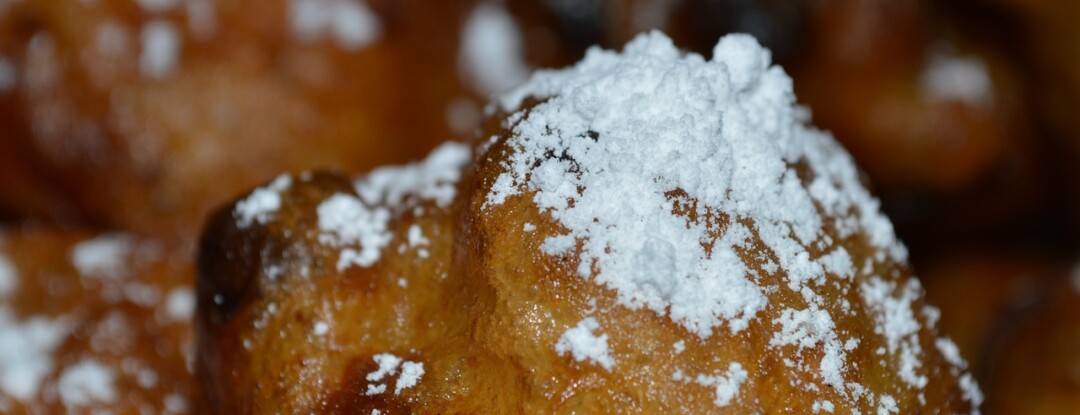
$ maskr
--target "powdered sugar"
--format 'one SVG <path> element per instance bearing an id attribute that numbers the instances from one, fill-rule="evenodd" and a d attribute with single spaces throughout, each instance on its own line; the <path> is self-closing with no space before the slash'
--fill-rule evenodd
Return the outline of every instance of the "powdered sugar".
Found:
<path id="1" fill-rule="evenodd" d="M 0 389 L 6 394 L 23 401 L 30 399 L 36 395 L 41 382 L 47 373 L 52 370 L 54 363 L 52 357 L 53 352 L 69 330 L 68 324 L 61 320 L 55 320 L 44 317 L 32 317 L 22 321 L 16 319 L 7 307 L 0 306 Z"/>
<path id="2" fill-rule="evenodd" d="M 992 103 L 993 99 L 990 75 L 985 62 L 975 57 L 963 57 L 939 52 L 931 55 L 925 69 L 920 78 L 923 93 L 930 101 L 939 101 L 956 100 L 975 106 L 985 106 Z"/>
<path id="3" fill-rule="evenodd" d="M 168 316 L 175 321 L 181 321 L 185 322 L 190 320 L 194 314 L 196 304 L 194 291 L 189 287 L 179 287 L 170 291 L 166 297 L 165 302 L 165 309 Z"/>
<path id="4" fill-rule="evenodd" d="M 915 317 L 912 304 L 921 294 L 921 288 L 916 280 L 910 280 L 900 291 L 899 296 L 892 296 L 897 287 L 895 283 L 885 281 L 878 277 L 872 277 L 862 287 L 863 297 L 868 306 L 876 312 L 877 325 L 874 330 L 885 337 L 888 351 L 893 356 L 898 356 L 898 372 L 902 380 L 917 391 L 925 387 L 929 380 L 925 375 L 917 373 L 921 366 L 920 356 L 923 352 L 918 335 L 921 325 Z"/>
<path id="5" fill-rule="evenodd" d="M 797 294 L 806 305 L 778 310 L 770 345 L 786 355 L 787 367 L 809 373 L 853 402 L 861 400 L 889 412 L 899 410 L 887 395 L 875 396 L 864 386 L 847 380 L 854 369 L 847 356 L 860 346 L 860 339 L 839 329 L 836 318 L 865 310 L 886 342 L 887 363 L 911 389 L 922 389 L 929 380 L 922 371 L 921 326 L 911 306 L 922 294 L 917 282 L 906 282 L 894 297 L 895 281 L 870 276 L 878 266 L 905 262 L 907 254 L 877 202 L 862 185 L 851 157 L 828 135 L 806 126 L 807 112 L 796 107 L 790 79 L 770 62 L 770 54 L 747 35 L 727 35 L 715 46 L 713 60 L 679 52 L 664 35 L 653 33 L 637 37 L 620 53 L 593 48 L 577 66 L 557 71 L 539 71 L 527 82 L 499 97 L 498 107 L 510 115 L 505 119 L 507 157 L 485 200 L 484 209 L 492 209 L 512 197 L 527 197 L 567 232 L 546 237 L 540 248 L 546 255 L 576 258 L 579 277 L 615 290 L 621 305 L 634 309 L 645 308 L 667 316 L 704 340 L 724 325 L 733 334 L 745 329 L 767 305 L 766 292 L 780 288 Z M 758 272 L 742 261 L 737 250 L 759 249 L 760 269 L 784 279 L 782 287 L 761 287 Z M 830 300 L 820 289 L 862 290 L 867 308 Z M 865 243 L 876 252 L 858 267 L 839 239 Z M 580 339 L 596 339 L 585 320 L 572 332 Z M 732 369 L 725 379 L 746 379 L 746 375 Z M 517 111 L 530 96 L 536 104 L 526 111 Z M 564 334 L 559 343 L 565 354 L 571 350 Z M 833 402 L 819 404 L 818 410 L 835 410 Z M 718 405 L 731 400 L 718 393 Z"/>
<path id="6" fill-rule="evenodd" d="M 380 394 L 386 392 L 388 388 L 386 383 L 374 383 L 381 382 L 386 378 L 398 372 L 398 378 L 394 386 L 394 391 L 395 395 L 399 395 L 404 389 L 410 388 L 416 385 L 425 372 L 422 363 L 407 361 L 399 357 L 389 353 L 381 353 L 373 356 L 373 360 L 377 363 L 378 367 L 375 371 L 366 375 L 366 380 L 372 383 L 367 386 L 366 395 L 370 396 Z"/>
<path id="7" fill-rule="evenodd" d="M 385 377 L 392 374 L 402 362 L 402 359 L 392 354 L 386 353 L 381 353 L 373 356 L 373 360 L 377 363 L 378 367 L 376 371 L 367 374 L 365 378 L 370 382 L 375 382 L 380 381 Z"/>
<path id="8" fill-rule="evenodd" d="M 708 376 L 706 375 L 698 375 L 694 381 L 701 386 L 715 387 L 715 395 L 714 404 L 718 407 L 727 407 L 737 397 L 740 387 L 748 378 L 748 373 L 738 362 L 732 362 L 725 374 Z"/>
<path id="9" fill-rule="evenodd" d="M 126 262 L 134 247 L 134 242 L 131 237 L 123 234 L 105 234 L 93 239 L 80 242 L 73 247 L 70 254 L 72 263 L 80 274 L 104 278 L 119 278 L 126 275 Z"/>
<path id="10" fill-rule="evenodd" d="M 410 388 L 416 385 L 425 372 L 422 363 L 416 362 L 404 362 L 401 367 L 401 372 L 395 384 L 395 395 L 399 395 L 404 389 Z"/>
<path id="11" fill-rule="evenodd" d="M 832 153 L 842 152 L 829 137 L 802 126 L 794 110 L 790 79 L 777 67 L 769 66 L 769 53 L 748 36 L 734 35 L 721 39 L 710 62 L 695 54 L 683 55 L 660 33 L 636 37 L 621 54 L 593 48 L 579 65 L 562 71 L 540 71 L 524 85 L 504 95 L 499 102 L 504 111 L 517 110 L 526 97 L 548 98 L 524 114 L 511 115 L 513 153 L 487 196 L 487 206 L 501 204 L 506 198 L 530 190 L 537 205 L 570 231 L 547 239 L 541 248 L 549 255 L 577 255 L 580 276 L 617 290 L 623 304 L 633 308 L 644 307 L 666 315 L 704 338 L 723 323 L 736 333 L 767 304 L 762 290 L 748 278 L 747 268 L 734 252 L 752 231 L 734 222 L 721 229 L 711 220 L 690 221 L 687 217 L 671 213 L 678 206 L 692 206 L 700 217 L 719 212 L 754 223 L 756 233 L 775 253 L 797 292 L 809 281 L 822 282 L 826 272 L 822 262 L 809 257 L 806 248 L 821 235 L 822 220 L 814 206 L 815 197 L 805 190 L 790 165 L 804 160 L 821 181 L 817 195 L 829 195 L 827 209 L 860 214 L 859 225 L 879 247 L 902 256 L 889 222 L 879 214 L 876 203 L 861 186 L 850 159 L 835 160 Z M 842 274 L 850 273 L 840 256 L 826 262 Z M 686 192 L 686 198 L 671 196 L 674 191 Z"/>
<path id="12" fill-rule="evenodd" d="M 949 338 L 940 338 L 935 340 L 935 346 L 945 359 L 949 363 L 955 367 L 960 368 L 966 368 L 966 361 L 961 357 L 958 346 Z"/>
<path id="13" fill-rule="evenodd" d="M 142 48 L 139 59 L 139 67 L 141 75 L 153 79 L 160 79 L 169 75 L 173 70 L 179 59 L 182 38 L 180 33 L 172 23 L 162 20 L 156 20 L 143 25 L 141 36 Z"/>
<path id="14" fill-rule="evenodd" d="M 234 213 L 238 226 L 244 229 L 253 223 L 266 224 L 272 216 L 281 206 L 281 193 L 289 188 L 292 182 L 292 177 L 287 174 L 282 174 L 266 186 L 257 188 L 246 198 L 236 203 Z"/>
<path id="15" fill-rule="evenodd" d="M 106 403 L 114 402 L 117 398 L 117 393 L 115 388 L 116 374 L 113 369 L 94 360 L 84 360 L 75 365 L 68 368 L 64 371 L 59 380 L 59 390 L 62 402 L 70 413 L 81 407 L 86 406 L 95 402 Z"/>
<path id="16" fill-rule="evenodd" d="M 320 243 L 342 248 L 336 267 L 340 271 L 352 266 L 369 267 L 379 260 L 381 249 L 390 242 L 392 235 L 388 228 L 390 213 L 385 207 L 369 207 L 356 197 L 339 192 L 321 203 L 317 209 L 319 229 L 323 232 L 319 236 Z"/>
<path id="17" fill-rule="evenodd" d="M 530 71 L 523 59 L 522 42 L 521 35 L 511 15 L 499 3 L 485 2 L 477 6 L 470 15 L 463 29 L 459 64 L 462 73 L 467 79 L 480 93 L 488 95 L 505 91 L 521 83 L 527 78 Z"/>
<path id="18" fill-rule="evenodd" d="M 432 151 L 424 161 L 403 166 L 393 166 L 378 168 L 355 183 L 354 187 L 363 200 L 372 205 L 401 206 L 407 195 L 413 195 L 422 200 L 431 200 L 441 207 L 447 207 L 456 195 L 456 184 L 460 178 L 463 166 L 470 160 L 471 151 L 468 145 L 455 142 L 449 142 L 441 145 Z"/>
<path id="19" fill-rule="evenodd" d="M 966 401 L 970 402 L 973 408 L 972 415 L 979 415 L 980 411 L 979 408 L 985 399 L 983 394 L 973 376 L 969 373 L 963 373 L 960 377 L 959 382 L 962 394 Z"/>
<path id="20" fill-rule="evenodd" d="M 770 342 L 770 346 L 781 346 L 794 345 L 801 349 L 810 348 L 818 348 L 824 351 L 822 359 L 815 371 L 825 383 L 846 395 L 848 388 L 844 381 L 844 373 L 847 367 L 846 345 L 852 343 L 842 343 L 836 331 L 836 327 L 831 315 L 826 311 L 813 306 L 809 309 L 803 310 L 787 309 L 782 312 L 780 317 L 774 323 L 780 326 L 781 330 L 775 333 Z"/>
<path id="21" fill-rule="evenodd" d="M 607 334 L 595 335 L 594 332 L 600 329 L 598 321 L 591 316 L 582 320 L 574 327 L 569 329 L 562 334 L 555 346 L 556 352 L 561 356 L 569 353 L 575 361 L 580 362 L 588 360 L 610 371 L 616 364 L 609 351 Z"/>
<path id="22" fill-rule="evenodd" d="M 357 50 L 365 47 L 380 39 L 382 32 L 382 25 L 379 19 L 362 0 L 290 0 L 289 7 L 290 26 L 295 36 L 303 42 L 311 42 L 328 35 L 344 48 L 348 50 Z"/>
<path id="23" fill-rule="evenodd" d="M 456 183 L 460 179 L 462 166 L 470 159 L 471 150 L 462 143 L 445 143 L 433 151 L 424 161 L 404 166 L 393 166 L 377 169 L 355 182 L 354 187 L 359 197 L 343 193 L 336 194 L 321 203 L 317 210 L 321 243 L 341 248 L 337 269 L 343 270 L 350 266 L 370 267 L 381 258 L 381 251 L 391 240 L 394 234 L 388 229 L 392 209 L 404 209 L 408 202 L 432 201 L 439 207 L 447 207 L 456 197 Z M 426 239 L 418 227 L 408 232 L 410 246 L 426 246 Z M 421 256 L 425 256 L 427 251 L 422 249 Z"/>

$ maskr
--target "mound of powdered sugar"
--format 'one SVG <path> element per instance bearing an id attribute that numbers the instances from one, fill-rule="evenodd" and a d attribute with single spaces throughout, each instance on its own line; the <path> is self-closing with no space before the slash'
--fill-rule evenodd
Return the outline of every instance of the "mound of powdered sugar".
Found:
<path id="1" fill-rule="evenodd" d="M 852 314 L 851 302 L 822 294 L 824 288 L 860 291 L 870 323 L 888 347 L 880 349 L 881 363 L 895 371 L 904 382 L 898 386 L 920 394 L 928 379 L 918 338 L 922 327 L 915 301 L 922 293 L 916 281 L 902 287 L 875 274 L 906 261 L 906 252 L 875 200 L 860 182 L 853 160 L 829 135 L 808 127 L 806 113 L 796 105 L 790 77 L 771 63 L 770 53 L 748 35 L 730 35 L 719 40 L 711 60 L 679 51 L 664 34 L 638 35 L 621 53 L 593 48 L 580 63 L 568 69 L 537 72 L 529 81 L 503 95 L 496 104 L 506 117 L 508 156 L 485 201 L 484 209 L 503 204 L 509 197 L 526 196 L 567 231 L 545 238 L 540 248 L 547 255 L 576 257 L 579 277 L 615 290 L 623 307 L 648 309 L 668 317 L 704 340 L 725 327 L 732 333 L 740 333 L 768 307 L 776 307 L 776 318 L 761 323 L 775 330 L 768 347 L 795 351 L 781 353 L 790 369 L 805 371 L 853 403 L 859 401 L 883 411 L 895 410 L 896 400 L 888 393 L 874 393 L 845 375 L 856 369 L 847 356 L 863 344 L 858 334 L 838 329 L 836 313 Z M 732 373 L 703 374 L 703 379 L 726 380 L 699 384 L 717 386 L 717 406 L 733 402 L 746 375 L 739 362 L 730 362 Z M 798 294 L 806 305 L 790 306 L 769 303 L 774 288 L 763 285 L 761 272 L 780 276 L 784 288 Z M 876 252 L 858 264 L 838 239 L 856 238 Z M 760 252 L 760 269 L 752 269 L 738 253 Z M 618 356 L 609 356 L 605 370 L 618 363 Z M 574 347 L 574 343 L 561 340 L 556 349 Z M 817 408 L 833 408 L 833 402 L 825 400 Z M 529 97 L 537 103 L 521 112 Z M 673 377 L 686 380 L 694 375 L 678 373 Z M 588 350 L 566 350 L 578 357 Z M 565 338 L 581 328 L 568 328 Z"/>
<path id="2" fill-rule="evenodd" d="M 828 136 L 805 126 L 794 103 L 791 79 L 778 67 L 770 65 L 770 54 L 748 35 L 730 35 L 718 42 L 712 61 L 695 54 L 682 54 L 663 34 L 653 33 L 637 37 L 620 53 L 593 48 L 579 65 L 561 71 L 541 71 L 528 82 L 503 96 L 499 104 L 506 113 L 516 111 L 527 96 L 544 100 L 529 111 L 511 115 L 513 153 L 486 200 L 489 207 L 525 191 L 535 192 L 534 201 L 570 232 L 547 239 L 542 248 L 547 254 L 571 254 L 580 240 L 580 275 L 616 290 L 629 307 L 644 307 L 666 314 L 703 338 L 724 324 L 737 333 L 767 304 L 762 289 L 749 278 L 747 268 L 734 251 L 751 236 L 751 230 L 740 224 L 744 218 L 776 256 L 796 293 L 808 281 L 822 281 L 828 269 L 845 272 L 854 265 L 835 260 L 849 258 L 845 251 L 824 259 L 811 258 L 806 248 L 822 237 L 823 220 L 814 203 L 841 220 L 842 232 L 864 232 L 878 249 L 901 261 L 906 252 L 895 238 L 890 222 L 880 214 L 877 203 L 861 185 L 853 163 Z M 694 222 L 672 212 L 681 203 L 695 207 L 699 216 L 719 211 L 737 220 L 722 229 L 706 221 Z M 792 165 L 806 162 L 816 178 L 810 186 L 803 186 Z M 672 197 L 679 190 L 685 197 Z"/>

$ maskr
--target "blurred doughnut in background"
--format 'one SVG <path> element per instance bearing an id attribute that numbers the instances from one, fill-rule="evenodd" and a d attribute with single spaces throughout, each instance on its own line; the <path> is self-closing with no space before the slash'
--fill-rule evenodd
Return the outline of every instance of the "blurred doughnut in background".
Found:
<path id="1" fill-rule="evenodd" d="M 0 144 L 6 172 L 0 180 L 0 203 L 7 216 L 41 218 L 51 222 L 84 223 L 154 235 L 194 237 L 210 208 L 278 173 L 318 167 L 360 172 L 388 162 L 400 162 L 419 157 L 450 136 L 443 114 L 450 99 L 463 93 L 453 71 L 462 5 L 451 2 L 371 2 L 359 0 L 305 0 L 244 2 L 103 0 L 87 2 L 30 1 L 6 3 L 0 15 L 0 71 L 6 75 L 2 84 L 0 122 L 5 126 Z"/>

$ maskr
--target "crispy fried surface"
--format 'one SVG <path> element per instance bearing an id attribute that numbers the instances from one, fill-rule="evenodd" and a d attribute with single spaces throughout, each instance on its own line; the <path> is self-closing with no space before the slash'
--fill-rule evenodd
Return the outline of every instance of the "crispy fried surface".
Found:
<path id="1" fill-rule="evenodd" d="M 825 351 L 821 347 L 771 346 L 779 315 L 787 307 L 807 307 L 802 297 L 786 288 L 783 272 L 770 274 L 763 267 L 764 246 L 755 235 L 738 256 L 761 275 L 770 305 L 737 335 L 723 330 L 703 340 L 668 318 L 645 309 L 631 310 L 617 303 L 614 291 L 588 282 L 576 274 L 576 259 L 542 254 L 538 248 L 545 238 L 564 231 L 551 217 L 539 211 L 528 195 L 513 196 L 494 208 L 482 206 L 510 148 L 499 140 L 468 167 L 456 202 L 443 210 L 418 199 L 390 209 L 392 239 L 372 267 L 335 268 L 340 252 L 319 240 L 317 205 L 338 193 L 354 194 L 351 184 L 340 177 L 318 175 L 298 181 L 282 193 L 282 205 L 271 221 L 246 228 L 238 224 L 234 206 L 217 212 L 202 240 L 199 270 L 198 373 L 217 413 L 368 413 L 374 410 L 416 413 L 746 413 L 809 412 L 826 399 L 842 413 L 853 409 L 872 414 L 880 408 L 875 399 L 852 402 L 810 371 L 795 370 L 792 361 L 818 365 Z M 915 414 L 970 411 L 958 386 L 959 373 L 935 347 L 936 332 L 926 319 L 921 298 L 911 305 L 922 328 L 917 335 L 923 351 L 917 358 L 930 383 L 921 390 L 908 387 L 898 376 L 899 360 L 877 353 L 886 346 L 878 324 L 856 287 L 875 273 L 903 287 L 912 277 L 903 265 L 886 260 L 842 283 L 825 287 L 826 308 L 836 316 L 836 329 L 860 340 L 848 357 L 852 369 L 844 373 L 845 381 L 863 385 L 870 396 L 892 396 L 899 408 L 919 408 Z M 588 316 L 596 319 L 615 363 L 609 368 L 560 353 L 554 347 L 564 333 Z M 397 378 L 377 379 L 376 354 L 389 353 L 423 365 L 424 372 L 417 385 L 396 391 Z M 749 376 L 730 405 L 717 406 L 717 389 L 694 382 L 697 374 L 723 375 L 731 362 L 741 362 Z M 876 254 L 862 233 L 843 239 L 834 234 L 859 265 Z M 426 257 L 408 243 L 408 230 L 416 224 L 430 243 Z"/>
<path id="2" fill-rule="evenodd" d="M 190 263 L 168 245 L 117 234 L 96 235 L 84 232 L 37 229 L 5 232 L 0 242 L 0 254 L 8 260 L 16 282 L 0 303 L 6 334 L 20 336 L 26 343 L 18 350 L 5 350 L 6 366 L 0 397 L 0 409 L 6 413 L 19 414 L 108 412 L 118 414 L 163 413 L 198 413 L 204 410 L 187 366 L 193 350 L 190 314 L 194 305 Z M 11 387 L 29 387 L 30 396 L 11 395 Z M 50 333 L 41 340 L 42 331 L 32 334 L 31 326 Z M 42 367 L 31 369 L 33 362 L 44 362 Z M 25 374 L 40 369 L 40 377 Z M 79 373 L 97 373 L 88 378 Z"/>

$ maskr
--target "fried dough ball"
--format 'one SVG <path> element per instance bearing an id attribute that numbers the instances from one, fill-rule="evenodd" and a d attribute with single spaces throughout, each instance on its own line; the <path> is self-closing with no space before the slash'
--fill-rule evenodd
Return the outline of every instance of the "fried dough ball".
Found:
<path id="1" fill-rule="evenodd" d="M 320 0 L 139 2 L 112 0 L 73 3 L 31 0 L 0 6 L 0 124 L 0 159 L 14 158 L 20 162 L 3 166 L 15 172 L 0 177 L 0 206 L 22 217 L 37 215 L 64 222 L 84 222 L 156 235 L 195 237 L 206 214 L 214 207 L 280 172 L 319 168 L 361 172 L 378 165 L 418 158 L 450 135 L 443 112 L 452 97 L 465 93 L 453 71 L 463 3 L 419 1 Z"/>
<path id="2" fill-rule="evenodd" d="M 11 414 L 83 413 L 156 414 L 200 413 L 203 409 L 187 364 L 193 354 L 191 322 L 195 298 L 191 280 L 191 262 L 171 251 L 165 244 L 120 234 L 100 234 L 40 229 L 6 230 L 0 241 L 0 412 Z"/>
<path id="3" fill-rule="evenodd" d="M 1035 131 L 1018 69 L 999 45 L 971 35 L 946 17 L 934 15 L 930 3 L 915 0 L 882 3 L 873 1 L 817 2 L 811 10 L 806 53 L 791 69 L 801 100 L 812 109 L 816 123 L 832 132 L 851 152 L 886 200 L 890 213 L 906 233 L 932 240 L 944 233 L 979 232 L 1007 227 L 1035 208 L 1043 189 L 1037 177 L 1036 146 L 1032 145 Z"/>
<path id="4" fill-rule="evenodd" d="M 734 35 L 720 40 L 713 61 L 681 54 L 666 36 L 656 33 L 635 38 L 622 53 L 596 50 L 573 68 L 541 73 L 500 98 L 487 135 L 470 147 L 448 143 L 419 164 L 378 170 L 353 182 L 331 175 L 282 176 L 215 214 L 200 246 L 197 313 L 198 375 L 217 413 L 772 413 L 787 412 L 936 413 L 976 412 L 982 397 L 953 343 L 936 335 L 936 309 L 923 302 L 921 286 L 904 265 L 906 253 L 869 193 L 861 186 L 851 160 L 828 135 L 807 128 L 794 108 L 790 81 L 751 37 Z"/>

